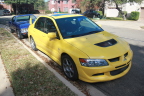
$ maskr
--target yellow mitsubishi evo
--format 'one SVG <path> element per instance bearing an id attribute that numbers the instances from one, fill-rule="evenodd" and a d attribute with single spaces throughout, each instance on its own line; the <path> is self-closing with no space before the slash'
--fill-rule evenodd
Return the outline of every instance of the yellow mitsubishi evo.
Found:
<path id="1" fill-rule="evenodd" d="M 46 54 L 57 63 L 62 66 L 62 69 L 64 73 L 68 78 L 72 80 L 76 80 L 79 79 L 83 81 L 92 83 L 96 82 L 100 82 L 113 80 L 119 78 L 123 76 L 130 70 L 132 62 L 133 53 L 128 43 L 124 40 L 117 36 L 112 34 L 105 31 L 99 26 L 97 24 L 86 17 L 82 15 L 74 14 L 54 14 L 50 16 L 41 16 L 37 18 L 33 24 L 31 23 L 30 27 L 28 29 L 28 35 L 32 49 L 36 51 L 37 49 L 40 50 Z"/>

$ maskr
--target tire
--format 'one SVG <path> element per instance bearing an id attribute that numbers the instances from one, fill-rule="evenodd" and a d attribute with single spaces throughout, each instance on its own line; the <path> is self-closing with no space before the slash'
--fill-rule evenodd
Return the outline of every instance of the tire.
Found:
<path id="1" fill-rule="evenodd" d="M 14 30 L 10 28 L 10 32 L 13 33 L 14 33 Z"/>
<path id="2" fill-rule="evenodd" d="M 24 37 L 19 30 L 17 30 L 17 34 L 19 39 L 23 39 Z"/>
<path id="3" fill-rule="evenodd" d="M 30 42 L 31 48 L 35 51 L 39 50 L 37 49 L 36 46 L 34 39 L 31 37 L 30 38 Z"/>
<path id="4" fill-rule="evenodd" d="M 71 80 L 76 81 L 74 80 L 78 80 L 78 74 L 76 66 L 74 62 L 71 58 L 72 57 L 67 56 L 69 55 L 65 55 L 63 56 L 62 57 L 62 62 L 61 60 L 62 64 L 62 69 L 66 77 L 70 79 Z"/>

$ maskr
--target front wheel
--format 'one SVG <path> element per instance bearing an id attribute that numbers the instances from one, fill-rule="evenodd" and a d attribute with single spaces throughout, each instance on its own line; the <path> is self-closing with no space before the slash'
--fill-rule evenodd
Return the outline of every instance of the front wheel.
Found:
<path id="1" fill-rule="evenodd" d="M 67 56 L 69 55 L 66 55 L 62 56 L 62 69 L 67 78 L 68 78 L 72 80 L 78 80 L 78 74 L 76 66 L 74 62 L 71 58 L 72 57 Z"/>
<path id="2" fill-rule="evenodd" d="M 23 39 L 24 37 L 19 30 L 17 30 L 17 34 L 19 39 Z"/>
<path id="3" fill-rule="evenodd" d="M 31 48 L 35 51 L 39 50 L 38 49 L 37 50 L 36 45 L 34 40 L 31 36 L 30 41 Z"/>

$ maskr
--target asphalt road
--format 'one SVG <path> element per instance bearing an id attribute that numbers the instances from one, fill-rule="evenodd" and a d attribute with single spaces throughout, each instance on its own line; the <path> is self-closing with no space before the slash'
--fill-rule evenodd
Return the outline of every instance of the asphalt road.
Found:
<path id="1" fill-rule="evenodd" d="M 130 71 L 123 77 L 112 81 L 99 83 L 91 84 L 93 86 L 101 91 L 108 96 L 144 96 L 144 63 L 144 30 L 138 30 L 126 28 L 122 28 L 118 27 L 108 26 L 104 25 L 103 28 L 109 32 L 117 35 L 126 40 L 130 44 L 132 51 L 133 49 L 134 56 L 132 62 L 132 67 Z"/>
<path id="2" fill-rule="evenodd" d="M 132 51 L 133 49 L 134 56 L 132 62 L 133 62 L 131 70 L 126 75 L 121 78 L 111 81 L 107 82 L 97 83 L 89 84 L 103 92 L 105 95 L 110 96 L 144 96 L 144 62 L 144 30 L 139 29 L 129 28 L 124 27 L 124 28 L 114 25 L 104 25 L 102 24 L 103 29 L 107 30 L 109 32 L 117 35 L 126 40 L 130 44 Z M 3 17 L 0 16 L 0 24 L 4 24 L 7 25 L 9 20 L 12 18 L 7 16 Z M 109 21 L 105 21 L 106 24 Z M 111 22 L 113 22 L 112 20 Z M 126 20 L 125 22 L 127 22 Z M 96 94 L 95 96 L 97 96 Z"/>

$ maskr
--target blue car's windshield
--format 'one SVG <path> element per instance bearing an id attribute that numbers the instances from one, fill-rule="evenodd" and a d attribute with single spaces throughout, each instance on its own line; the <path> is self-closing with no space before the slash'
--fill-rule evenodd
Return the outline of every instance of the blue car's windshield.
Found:
<path id="1" fill-rule="evenodd" d="M 103 31 L 103 29 L 101 28 L 89 19 L 83 16 L 79 16 L 77 17 L 72 17 L 66 18 L 56 19 L 56 21 L 63 37 L 64 39 L 67 38 L 77 37 L 91 34 Z"/>
<path id="2" fill-rule="evenodd" d="M 37 18 L 33 15 L 30 15 L 26 16 L 18 16 L 16 20 L 17 22 L 24 21 L 28 21 L 31 17 L 33 21 L 34 20 Z"/>

